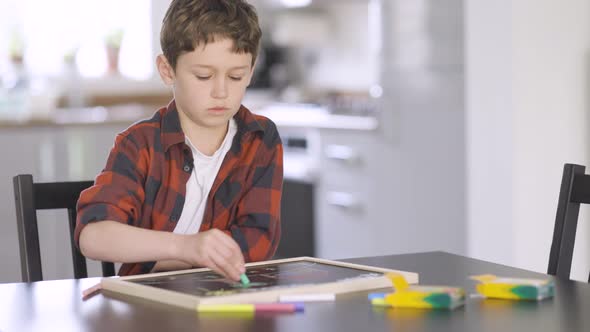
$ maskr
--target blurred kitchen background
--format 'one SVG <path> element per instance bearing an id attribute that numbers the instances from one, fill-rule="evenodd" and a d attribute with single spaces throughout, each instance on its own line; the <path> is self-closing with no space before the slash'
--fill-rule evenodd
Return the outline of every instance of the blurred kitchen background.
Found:
<path id="1" fill-rule="evenodd" d="M 546 271 L 563 162 L 590 164 L 589 97 L 590 1 L 579 0 L 251 0 L 258 10 L 263 30 L 263 43 L 255 78 L 243 103 L 252 110 L 276 121 L 285 145 L 285 186 L 283 202 L 283 239 L 276 257 L 309 255 L 333 259 L 441 250 L 542 272 Z M 21 281 L 12 179 L 15 174 L 31 173 L 36 181 L 91 180 L 101 170 L 116 134 L 167 103 L 172 96 L 155 71 L 154 59 L 159 52 L 159 30 L 168 0 L 0 0 L 0 247 L 0 282 Z M 43 267 L 46 278 L 67 278 L 72 275 L 65 213 L 39 212 Z M 580 222 L 572 276 L 584 281 L 590 264 L 589 224 Z M 88 267 L 93 275 L 99 275 L 97 264 Z M 583 207 L 580 220 L 589 221 Z"/>

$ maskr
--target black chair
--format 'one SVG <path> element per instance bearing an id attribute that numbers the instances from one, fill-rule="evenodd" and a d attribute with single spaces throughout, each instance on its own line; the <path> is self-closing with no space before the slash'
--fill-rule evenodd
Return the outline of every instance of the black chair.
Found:
<path id="1" fill-rule="evenodd" d="M 76 204 L 81 192 L 92 185 L 93 181 L 42 183 L 34 183 L 32 175 L 17 175 L 13 179 L 20 252 L 22 277 L 23 282 L 43 281 L 38 228 L 37 219 L 37 210 L 60 209 L 67 209 L 68 213 L 74 275 L 75 279 L 87 277 L 86 259 L 74 245 L 74 233 L 76 222 Z M 115 275 L 114 263 L 102 262 L 103 276 L 111 276 Z"/>
<path id="2" fill-rule="evenodd" d="M 558 202 L 556 217 L 547 273 L 565 279 L 570 279 L 570 275 L 579 211 L 581 203 L 590 204 L 590 175 L 585 174 L 585 166 L 573 164 L 564 164 L 562 180 Z M 590 273 L 588 280 L 590 283 Z"/>

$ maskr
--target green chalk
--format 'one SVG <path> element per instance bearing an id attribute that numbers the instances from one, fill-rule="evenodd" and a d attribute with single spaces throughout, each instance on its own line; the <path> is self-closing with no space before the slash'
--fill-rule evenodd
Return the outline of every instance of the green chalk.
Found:
<path id="1" fill-rule="evenodd" d="M 249 279 L 248 278 L 245 273 L 241 274 L 240 277 L 241 281 L 244 286 L 248 286 L 250 283 Z"/>

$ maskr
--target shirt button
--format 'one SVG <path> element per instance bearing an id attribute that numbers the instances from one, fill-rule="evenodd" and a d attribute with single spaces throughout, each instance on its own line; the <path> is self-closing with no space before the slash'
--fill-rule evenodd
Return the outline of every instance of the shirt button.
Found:
<path id="1" fill-rule="evenodd" d="M 184 171 L 188 173 L 189 172 L 191 171 L 191 167 L 189 165 L 185 165 L 183 168 Z"/>
<path id="2" fill-rule="evenodd" d="M 176 222 L 178 217 L 175 215 L 173 215 L 170 217 L 171 221 Z"/>

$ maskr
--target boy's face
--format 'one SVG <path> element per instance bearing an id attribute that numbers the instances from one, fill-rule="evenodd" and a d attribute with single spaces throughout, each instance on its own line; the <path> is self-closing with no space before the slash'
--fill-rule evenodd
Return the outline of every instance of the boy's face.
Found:
<path id="1" fill-rule="evenodd" d="M 239 108 L 247 87 L 250 83 L 253 71 L 252 64 L 252 55 L 248 53 L 239 54 L 232 51 L 233 43 L 232 39 L 221 39 L 202 46 L 198 46 L 194 51 L 185 53 L 179 56 L 175 71 L 170 67 L 162 54 L 158 59 L 158 69 L 165 83 L 172 85 L 176 104 L 184 130 L 191 128 L 216 129 L 225 130 L 229 119 L 235 115 Z"/>

